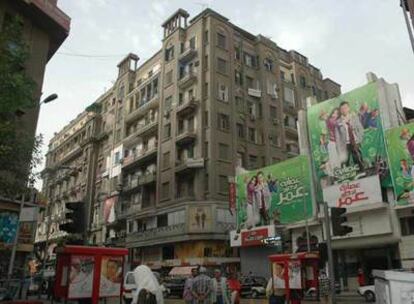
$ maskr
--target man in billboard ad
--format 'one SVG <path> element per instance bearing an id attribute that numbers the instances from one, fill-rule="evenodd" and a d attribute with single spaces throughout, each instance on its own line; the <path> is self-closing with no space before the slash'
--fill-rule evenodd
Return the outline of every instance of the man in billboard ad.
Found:
<path id="1" fill-rule="evenodd" d="M 102 259 L 101 269 L 100 288 L 100 297 L 106 297 L 119 296 L 121 291 L 122 273 L 122 269 L 123 257 L 114 257 L 104 256 Z"/>
<path id="2" fill-rule="evenodd" d="M 94 261 L 94 256 L 72 256 L 71 261 L 69 279 L 69 283 L 68 298 L 71 299 L 88 298 L 92 297 L 92 285 L 93 281 Z"/>
<path id="3" fill-rule="evenodd" d="M 374 175 L 379 175 L 383 186 L 389 186 L 390 184 L 385 145 L 378 100 L 377 85 L 373 83 L 356 89 L 340 96 L 312 106 L 308 110 L 308 123 L 310 135 L 310 141 L 313 158 L 313 163 L 317 176 L 321 183 L 322 188 Z"/>
<path id="4" fill-rule="evenodd" d="M 387 130 L 386 135 L 391 174 L 396 200 L 398 205 L 403 205 L 414 204 L 414 122 L 403 126 Z"/>
<path id="5" fill-rule="evenodd" d="M 309 159 L 305 156 L 299 156 L 286 161 L 236 176 L 237 208 L 237 218 L 238 228 L 245 229 L 277 223 L 283 224 L 295 222 L 303 220 L 312 216 L 313 212 L 312 207 L 310 184 Z"/>

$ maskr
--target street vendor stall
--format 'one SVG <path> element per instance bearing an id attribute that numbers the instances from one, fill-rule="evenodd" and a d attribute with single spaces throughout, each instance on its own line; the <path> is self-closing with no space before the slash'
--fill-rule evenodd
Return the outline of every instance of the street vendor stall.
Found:
<path id="1" fill-rule="evenodd" d="M 318 265 L 319 261 L 319 254 L 315 252 L 299 252 L 301 253 L 285 254 L 278 254 L 269 256 L 271 267 L 271 273 L 273 278 L 278 281 L 280 285 L 285 287 L 286 291 L 286 297 L 289 302 L 294 292 L 300 292 L 308 290 L 311 288 L 317 289 L 318 283 L 318 273 L 319 269 Z"/>
<path id="2" fill-rule="evenodd" d="M 65 246 L 56 249 L 57 256 L 56 279 L 55 277 L 54 293 L 55 297 L 70 300 L 91 299 L 91 304 L 97 304 L 100 298 L 115 297 L 121 297 L 125 257 L 128 253 L 127 249 L 80 246 Z"/>

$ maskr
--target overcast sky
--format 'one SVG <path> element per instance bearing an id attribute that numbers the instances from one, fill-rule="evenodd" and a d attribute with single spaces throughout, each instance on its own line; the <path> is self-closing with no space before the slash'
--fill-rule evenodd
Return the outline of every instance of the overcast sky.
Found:
<path id="1" fill-rule="evenodd" d="M 404 106 L 414 107 L 414 56 L 410 46 L 406 27 L 398 0 L 344 0 L 340 1 L 326 0 L 257 0 L 217 1 L 201 0 L 187 1 L 159 0 L 58 0 L 58 6 L 72 18 L 70 35 L 47 66 L 43 89 L 44 97 L 52 93 L 57 93 L 60 99 L 42 106 L 37 132 L 43 134 L 45 139 L 44 152 L 51 137 L 108 88 L 117 75 L 116 64 L 129 52 L 137 53 L 142 63 L 161 47 L 163 21 L 179 8 L 187 10 L 191 17 L 208 7 L 227 17 L 231 22 L 254 34 L 261 34 L 270 38 L 280 46 L 288 50 L 295 49 L 309 58 L 309 62 L 320 69 L 325 77 L 329 77 L 342 85 L 342 93 L 364 84 L 366 72 L 371 71 L 391 82 L 399 83 Z"/>

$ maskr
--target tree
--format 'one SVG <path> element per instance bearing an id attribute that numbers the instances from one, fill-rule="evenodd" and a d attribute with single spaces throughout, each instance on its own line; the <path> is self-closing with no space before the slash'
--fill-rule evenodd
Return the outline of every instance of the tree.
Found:
<path id="1" fill-rule="evenodd" d="M 36 106 L 34 96 L 35 83 L 25 72 L 25 64 L 29 54 L 27 46 L 23 38 L 23 24 L 21 19 L 17 16 L 12 17 L 6 14 L 0 34 L 0 195 L 4 195 L 10 197 L 22 192 L 26 187 L 28 182 L 32 182 L 35 177 L 33 170 L 41 160 L 40 148 L 42 143 L 42 136 L 34 138 L 32 134 L 20 126 L 21 122 L 25 119 L 25 112 Z"/>

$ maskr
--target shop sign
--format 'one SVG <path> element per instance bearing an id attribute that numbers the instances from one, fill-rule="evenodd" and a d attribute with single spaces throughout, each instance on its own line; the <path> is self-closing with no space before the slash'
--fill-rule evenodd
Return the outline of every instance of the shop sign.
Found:
<path id="1" fill-rule="evenodd" d="M 242 231 L 241 234 L 241 245 L 244 246 L 256 246 L 261 245 L 263 244 L 263 240 L 269 237 L 269 233 L 267 227 L 263 228 L 259 228 L 254 230 L 250 230 Z"/>
<path id="2" fill-rule="evenodd" d="M 357 180 L 346 182 L 341 184 L 328 187 L 323 189 L 323 193 L 324 199 L 330 207 L 349 208 L 364 205 L 382 202 L 382 197 L 379 179 L 378 175 L 375 175 Z"/>

